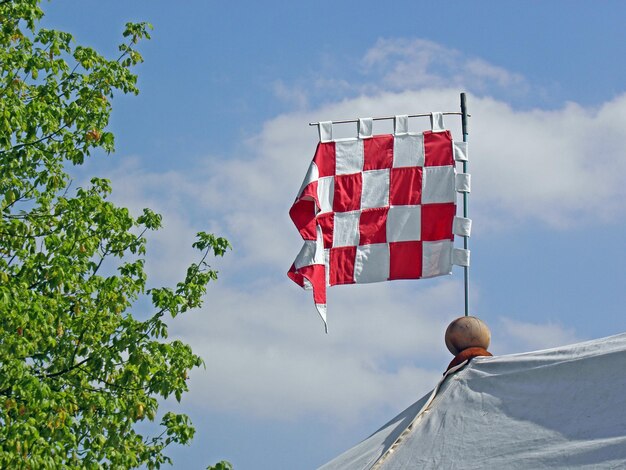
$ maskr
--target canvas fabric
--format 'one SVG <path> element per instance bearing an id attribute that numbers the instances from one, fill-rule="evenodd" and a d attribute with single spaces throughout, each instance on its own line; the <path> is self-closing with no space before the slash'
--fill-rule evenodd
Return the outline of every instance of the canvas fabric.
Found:
<path id="1" fill-rule="evenodd" d="M 626 368 L 626 334 L 540 351 L 495 357 L 479 357 L 450 371 L 433 391 L 416 402 L 361 443 L 324 465 L 318 470 L 340 470 L 460 469 L 467 470 L 604 469 L 626 468 L 626 376 L 622 373 Z"/>

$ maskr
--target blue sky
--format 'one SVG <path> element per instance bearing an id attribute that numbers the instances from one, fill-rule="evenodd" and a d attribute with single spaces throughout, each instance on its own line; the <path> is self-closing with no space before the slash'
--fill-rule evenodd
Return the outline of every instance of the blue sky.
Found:
<path id="1" fill-rule="evenodd" d="M 210 290 L 203 309 L 171 322 L 171 332 L 191 343 L 208 365 L 191 376 L 191 391 L 180 404 L 163 404 L 189 414 L 198 428 L 193 445 L 170 450 L 177 468 L 200 469 L 223 458 L 232 461 L 237 469 L 313 469 L 368 435 L 435 385 L 451 357 L 442 342 L 446 325 L 462 312 L 462 271 L 434 280 L 337 287 L 329 290 L 329 335 L 325 335 L 309 293 L 300 290 L 285 275 L 302 242 L 286 215 L 314 152 L 317 136 L 309 121 L 458 109 L 459 92 L 467 91 L 472 118 L 469 138 L 473 184 L 469 212 L 474 221 L 471 278 L 471 312 L 488 322 L 493 332 L 492 352 L 500 355 L 626 332 L 625 293 L 626 238 L 624 177 L 626 158 L 622 143 L 626 137 L 626 31 L 622 25 L 626 7 L 620 1 L 432 2 L 201 2 L 63 0 L 45 4 L 45 25 L 73 32 L 79 41 L 114 56 L 125 21 L 150 21 L 154 26 L 153 39 L 140 46 L 146 62 L 138 67 L 140 96 L 116 98 L 111 126 L 117 137 L 117 154 L 90 162 L 84 171 L 112 178 L 115 200 L 136 210 L 149 205 L 164 214 L 165 229 L 150 240 L 148 268 L 155 283 L 176 283 L 196 254 L 189 247 L 197 230 L 209 230 L 228 237 L 236 248 L 223 259 L 214 261 L 221 278 Z M 446 121 L 459 141 L 458 121 Z"/>

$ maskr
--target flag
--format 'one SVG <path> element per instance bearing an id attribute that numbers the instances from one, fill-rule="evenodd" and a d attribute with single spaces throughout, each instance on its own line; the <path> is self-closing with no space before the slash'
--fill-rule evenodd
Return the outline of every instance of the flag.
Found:
<path id="1" fill-rule="evenodd" d="M 320 141 L 303 183 L 289 214 L 305 243 L 288 272 L 289 278 L 306 289 L 312 289 L 315 304 L 326 326 L 326 286 L 367 283 L 401 279 L 418 279 L 450 274 L 454 257 L 459 264 L 467 263 L 468 252 L 453 248 L 454 234 L 469 235 L 470 220 L 456 217 L 456 191 L 469 191 L 469 175 L 456 173 L 455 161 L 467 158 L 467 144 L 453 142 L 450 131 L 443 129 L 441 113 L 432 113 L 432 130 L 421 133 L 408 133 L 407 116 L 396 116 L 394 134 L 372 135 L 372 119 L 359 119 L 359 137 L 332 140 L 332 122 L 320 123 Z"/>

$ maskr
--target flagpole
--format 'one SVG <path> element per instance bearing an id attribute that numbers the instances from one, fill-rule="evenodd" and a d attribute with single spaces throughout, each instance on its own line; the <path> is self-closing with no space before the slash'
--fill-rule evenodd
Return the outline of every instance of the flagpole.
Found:
<path id="1" fill-rule="evenodd" d="M 468 142 L 468 115 L 467 111 L 466 94 L 461 92 L 460 96 L 460 100 L 462 120 L 462 126 L 463 142 Z M 469 316 L 469 266 L 464 266 L 464 286 L 465 316 Z M 468 219 L 468 193 L 463 191 L 463 217 Z M 463 239 L 464 249 L 468 251 L 468 236 L 464 236 Z M 467 174 L 467 160 L 462 162 L 463 169 L 463 173 Z"/>

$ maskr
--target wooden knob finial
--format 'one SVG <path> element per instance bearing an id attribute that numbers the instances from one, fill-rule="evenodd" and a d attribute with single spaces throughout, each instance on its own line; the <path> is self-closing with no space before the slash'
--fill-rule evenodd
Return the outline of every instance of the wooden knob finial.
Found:
<path id="1" fill-rule="evenodd" d="M 469 348 L 476 347 L 486 350 L 489 346 L 491 337 L 490 331 L 486 324 L 478 318 L 473 316 L 465 316 L 455 319 L 448 327 L 445 334 L 445 342 L 447 347 L 452 354 L 456 356 L 462 351 Z"/>

